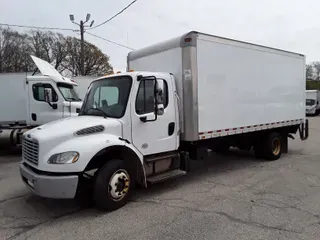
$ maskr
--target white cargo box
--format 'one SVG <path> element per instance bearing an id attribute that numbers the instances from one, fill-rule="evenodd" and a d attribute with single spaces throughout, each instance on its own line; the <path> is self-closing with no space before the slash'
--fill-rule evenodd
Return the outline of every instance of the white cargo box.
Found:
<path id="1" fill-rule="evenodd" d="M 320 91 L 318 90 L 306 90 L 306 99 L 314 100 L 316 105 L 320 104 L 318 103 L 320 100 Z"/>
<path id="2" fill-rule="evenodd" d="M 26 82 L 27 74 L 25 73 L 1 73 L 0 76 L 0 125 L 10 124 L 16 122 L 24 124 L 26 123 L 27 111 L 28 94 Z"/>
<path id="3" fill-rule="evenodd" d="M 304 55 L 262 46 L 209 35 L 197 32 L 190 32 L 180 37 L 129 53 L 128 58 L 128 70 L 162 72 L 169 72 L 173 74 L 177 82 L 178 94 L 181 100 L 182 123 L 181 136 L 182 140 L 189 141 L 242 133 L 252 131 L 302 123 L 305 118 L 305 59 Z"/>
<path id="4" fill-rule="evenodd" d="M 76 85 L 75 89 L 81 99 L 83 100 L 86 94 L 88 88 L 92 81 L 98 78 L 98 76 L 76 76 L 78 77 L 73 77 L 72 80 L 77 83 L 77 87 Z"/>

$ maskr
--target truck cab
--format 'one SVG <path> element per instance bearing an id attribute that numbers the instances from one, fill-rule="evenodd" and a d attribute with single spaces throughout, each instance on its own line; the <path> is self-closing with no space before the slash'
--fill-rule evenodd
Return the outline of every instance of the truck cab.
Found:
<path id="1" fill-rule="evenodd" d="M 114 75 L 94 81 L 90 86 L 79 116 L 103 117 L 102 121 L 105 123 L 117 121 L 122 130 L 115 135 L 120 136 L 133 144 L 138 151 L 144 155 L 148 155 L 156 153 L 169 151 L 177 149 L 178 145 L 177 132 L 178 127 L 175 122 L 178 118 L 177 112 L 174 80 L 172 75 L 165 73 L 155 73 L 141 72 L 143 73 L 120 74 Z M 150 132 L 154 133 L 146 139 L 145 136 L 141 136 L 141 132 Z M 107 131 L 108 124 L 105 127 Z"/>
<path id="2" fill-rule="evenodd" d="M 23 135 L 23 150 L 20 170 L 23 181 L 30 189 L 40 196 L 54 198 L 74 198 L 80 190 L 84 179 L 94 179 L 95 189 L 94 197 L 100 207 L 110 210 L 121 207 L 126 201 L 129 187 L 137 183 L 143 186 L 147 186 L 147 181 L 154 182 L 161 180 L 158 173 L 163 173 L 162 178 L 186 174 L 179 169 L 179 158 L 176 151 L 179 146 L 179 124 L 178 99 L 173 75 L 167 73 L 129 72 L 100 78 L 91 83 L 78 116 L 55 121 L 30 130 Z"/>
<path id="3" fill-rule="evenodd" d="M 38 76 L 37 75 L 27 76 L 26 82 L 26 86 L 28 94 L 27 109 L 27 125 L 35 126 L 40 125 L 59 119 L 78 115 L 82 104 L 82 102 L 74 88 L 78 85 L 70 80 L 70 79 L 62 77 L 58 71 L 51 65 L 45 61 L 33 56 L 31 56 L 34 62 L 37 66 L 42 75 Z"/>

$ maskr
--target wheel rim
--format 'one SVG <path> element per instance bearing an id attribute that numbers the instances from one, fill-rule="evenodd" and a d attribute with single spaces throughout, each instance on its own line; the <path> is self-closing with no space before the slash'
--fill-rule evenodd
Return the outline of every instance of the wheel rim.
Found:
<path id="1" fill-rule="evenodd" d="M 274 155 L 278 155 L 280 153 L 281 149 L 281 143 L 279 138 L 275 138 L 272 142 L 272 151 Z"/>
<path id="2" fill-rule="evenodd" d="M 123 169 L 119 169 L 111 176 L 108 187 L 109 194 L 114 201 L 119 201 L 121 200 L 125 197 L 129 190 L 130 186 L 130 179 L 129 175 L 127 171 Z"/>

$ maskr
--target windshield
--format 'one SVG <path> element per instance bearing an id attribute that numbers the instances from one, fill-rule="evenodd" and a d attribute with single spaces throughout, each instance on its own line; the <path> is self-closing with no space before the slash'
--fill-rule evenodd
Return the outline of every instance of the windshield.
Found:
<path id="1" fill-rule="evenodd" d="M 315 100 L 311 99 L 306 99 L 306 105 L 309 106 L 315 105 Z"/>
<path id="2" fill-rule="evenodd" d="M 81 101 L 77 93 L 73 87 L 73 85 L 61 83 L 58 83 L 57 85 L 59 89 L 65 100 L 70 101 Z"/>
<path id="3" fill-rule="evenodd" d="M 129 76 L 119 76 L 115 77 L 111 77 L 99 80 L 93 81 L 89 87 L 88 92 L 84 101 L 82 109 L 80 115 L 90 115 L 103 116 L 115 118 L 121 118 L 124 114 L 127 104 L 132 82 L 132 78 Z"/>

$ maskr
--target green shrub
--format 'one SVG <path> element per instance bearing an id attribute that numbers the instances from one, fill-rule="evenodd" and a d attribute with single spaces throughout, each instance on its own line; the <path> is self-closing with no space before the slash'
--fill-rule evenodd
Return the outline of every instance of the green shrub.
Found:
<path id="1" fill-rule="evenodd" d="M 316 90 L 316 89 L 320 90 L 320 81 L 306 81 L 306 89 L 309 90 Z"/>

